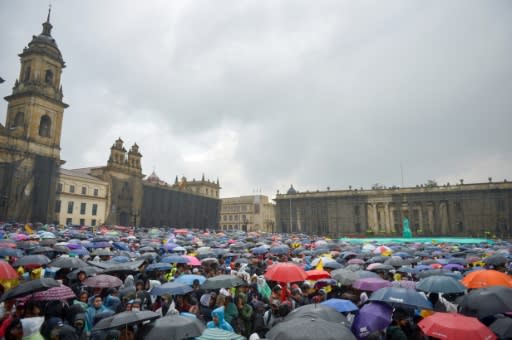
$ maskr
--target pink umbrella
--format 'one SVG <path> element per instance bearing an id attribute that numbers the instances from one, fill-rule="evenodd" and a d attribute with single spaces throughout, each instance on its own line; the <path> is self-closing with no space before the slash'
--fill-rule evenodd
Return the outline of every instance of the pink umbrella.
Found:
<path id="1" fill-rule="evenodd" d="M 364 260 L 357 258 L 353 258 L 348 261 L 348 264 L 361 264 L 361 265 L 365 263 Z"/>
<path id="2" fill-rule="evenodd" d="M 17 241 L 24 241 L 29 239 L 29 236 L 24 234 L 16 234 L 15 238 L 13 238 Z"/>
<path id="3" fill-rule="evenodd" d="M 73 298 L 77 298 L 76 297 L 75 293 L 68 287 L 64 285 L 59 286 L 61 287 L 55 287 L 44 291 L 38 292 L 33 294 L 33 301 L 50 301 L 65 300 Z"/>
<path id="4" fill-rule="evenodd" d="M 90 287 L 103 288 L 113 288 L 120 287 L 123 283 L 120 279 L 114 276 L 105 274 L 102 274 L 91 277 L 90 277 L 83 281 L 83 284 Z"/>
<path id="5" fill-rule="evenodd" d="M 188 261 L 187 265 L 194 266 L 201 266 L 201 262 L 194 256 L 186 255 L 182 256 L 189 260 Z"/>
<path id="6" fill-rule="evenodd" d="M 391 286 L 391 284 L 389 281 L 379 278 L 360 278 L 362 279 L 357 279 L 352 285 L 354 288 L 365 291 L 377 291 L 378 289 Z"/>
<path id="7" fill-rule="evenodd" d="M 370 271 L 374 269 L 376 267 L 378 267 L 382 265 L 382 263 L 375 262 L 377 263 L 372 263 L 368 265 L 366 269 Z"/>

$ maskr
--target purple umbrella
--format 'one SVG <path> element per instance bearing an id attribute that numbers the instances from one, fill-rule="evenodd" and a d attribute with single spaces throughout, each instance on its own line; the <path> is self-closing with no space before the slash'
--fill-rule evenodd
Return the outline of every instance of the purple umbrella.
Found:
<path id="1" fill-rule="evenodd" d="M 459 264 L 450 263 L 450 264 L 445 265 L 443 268 L 447 270 L 457 270 L 461 271 L 464 270 L 464 266 Z"/>
<path id="2" fill-rule="evenodd" d="M 384 329 L 390 325 L 392 318 L 392 308 L 386 304 L 373 302 L 363 306 L 355 317 L 352 326 L 352 330 L 358 339 L 361 339 L 365 338 L 374 331 L 379 331 Z"/>
<path id="3" fill-rule="evenodd" d="M 380 278 L 360 278 L 362 279 L 357 279 L 352 285 L 354 288 L 365 291 L 370 291 L 372 292 L 384 287 L 388 287 L 392 284 L 388 281 Z"/>

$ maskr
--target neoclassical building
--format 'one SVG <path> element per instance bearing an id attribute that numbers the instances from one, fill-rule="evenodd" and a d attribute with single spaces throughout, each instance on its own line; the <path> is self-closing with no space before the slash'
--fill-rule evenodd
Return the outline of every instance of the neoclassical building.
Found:
<path id="1" fill-rule="evenodd" d="M 271 232 L 275 231 L 275 204 L 269 201 L 268 197 L 264 195 L 249 195 L 247 196 L 231 197 L 222 199 L 219 225 L 222 230 L 241 230 L 248 231 Z"/>
<path id="2" fill-rule="evenodd" d="M 407 188 L 384 188 L 368 190 L 359 190 L 355 189 L 311 192 L 298 192 L 292 186 L 286 194 L 277 194 L 275 199 L 277 206 L 277 225 L 279 231 L 286 232 L 330 235 L 336 237 L 350 235 L 400 235 L 402 231 L 402 220 L 408 218 L 413 232 L 417 235 L 447 235 L 469 235 L 473 236 L 496 235 L 500 237 L 512 237 L 512 182 L 493 182 L 490 178 L 488 183 L 482 183 L 447 185 L 420 186 Z"/>

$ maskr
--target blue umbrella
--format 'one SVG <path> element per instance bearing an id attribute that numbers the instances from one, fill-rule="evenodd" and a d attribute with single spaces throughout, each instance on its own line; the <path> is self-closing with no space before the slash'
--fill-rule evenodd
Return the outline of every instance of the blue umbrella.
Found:
<path id="1" fill-rule="evenodd" d="M 161 259 L 161 262 L 168 263 L 173 263 L 184 264 L 188 263 L 189 260 L 187 258 L 180 256 L 168 256 Z"/>
<path id="2" fill-rule="evenodd" d="M 72 254 L 76 255 L 81 256 L 89 255 L 89 251 L 86 249 L 82 247 L 81 248 L 71 249 L 69 253 L 70 255 Z"/>
<path id="3" fill-rule="evenodd" d="M 130 261 L 130 259 L 126 256 L 115 256 L 117 257 L 113 257 L 112 260 L 113 262 L 122 263 L 126 263 Z"/>
<path id="4" fill-rule="evenodd" d="M 281 255 L 288 254 L 290 250 L 290 249 L 288 246 L 284 245 L 282 246 L 278 246 L 270 248 L 270 253 L 274 254 L 275 255 Z"/>
<path id="5" fill-rule="evenodd" d="M 173 267 L 168 263 L 156 263 L 148 265 L 145 269 L 147 271 L 157 271 L 155 270 L 162 271 L 167 271 L 171 269 Z"/>
<path id="6" fill-rule="evenodd" d="M 121 242 L 113 242 L 113 244 L 111 245 L 115 246 L 113 247 L 119 250 L 128 251 L 130 250 L 128 244 Z"/>
<path id="7" fill-rule="evenodd" d="M 19 250 L 20 249 L 6 248 L 0 248 L 0 257 L 8 256 L 17 257 L 22 257 L 23 255 L 23 251 Z"/>
<path id="8" fill-rule="evenodd" d="M 393 311 L 391 307 L 385 304 L 376 302 L 372 302 L 363 306 L 355 317 L 351 328 L 353 332 L 358 339 L 363 339 L 373 332 L 382 330 L 389 326 L 392 320 L 392 315 Z"/>
<path id="9" fill-rule="evenodd" d="M 395 307 L 396 306 L 406 307 L 409 306 L 416 307 L 419 309 L 433 309 L 431 302 L 422 294 L 414 290 L 405 288 L 393 287 L 385 287 L 373 292 L 369 299 L 371 301 L 376 301 L 385 302 Z"/>
<path id="10" fill-rule="evenodd" d="M 196 280 L 197 279 L 201 285 L 205 282 L 206 279 L 207 278 L 201 275 L 189 274 L 185 274 L 187 275 L 182 275 L 176 278 L 175 278 L 174 282 L 179 283 L 187 284 L 188 285 L 192 285 L 195 279 Z"/>
<path id="11" fill-rule="evenodd" d="M 269 250 L 265 247 L 261 246 L 259 247 L 253 248 L 251 251 L 253 254 L 258 255 L 266 254 L 268 251 Z"/>
<path id="12" fill-rule="evenodd" d="M 158 296 L 166 294 L 175 295 L 183 295 L 188 293 L 192 291 L 193 289 L 188 285 L 180 283 L 174 282 L 168 282 L 158 287 L 153 288 L 151 292 L 151 295 Z"/>
<path id="13" fill-rule="evenodd" d="M 343 299 L 333 298 L 322 302 L 321 304 L 332 308 L 339 312 L 349 312 L 356 311 L 359 309 L 358 308 L 352 301 Z"/>

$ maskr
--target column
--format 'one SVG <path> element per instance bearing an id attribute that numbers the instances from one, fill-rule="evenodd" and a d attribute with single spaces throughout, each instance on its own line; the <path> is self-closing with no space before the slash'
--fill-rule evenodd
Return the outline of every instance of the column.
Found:
<path id="1" fill-rule="evenodd" d="M 419 206 L 419 229 L 423 230 L 424 233 L 424 229 L 423 226 L 424 228 L 423 217 L 423 204 L 420 203 Z"/>
<path id="2" fill-rule="evenodd" d="M 393 207 L 394 208 L 389 208 L 390 212 L 389 210 L 390 217 L 389 215 L 390 221 L 390 228 L 392 232 L 396 232 L 395 228 L 395 224 L 394 215 L 395 208 Z"/>
<path id="3" fill-rule="evenodd" d="M 385 228 L 386 232 L 389 233 L 391 232 L 390 218 L 389 213 L 389 204 L 387 203 L 384 204 L 384 208 L 385 222 L 384 220 Z"/>
<path id="4" fill-rule="evenodd" d="M 373 211 L 374 227 L 374 231 L 378 232 L 379 231 L 378 222 L 377 209 L 377 205 L 375 202 L 373 205 Z"/>

